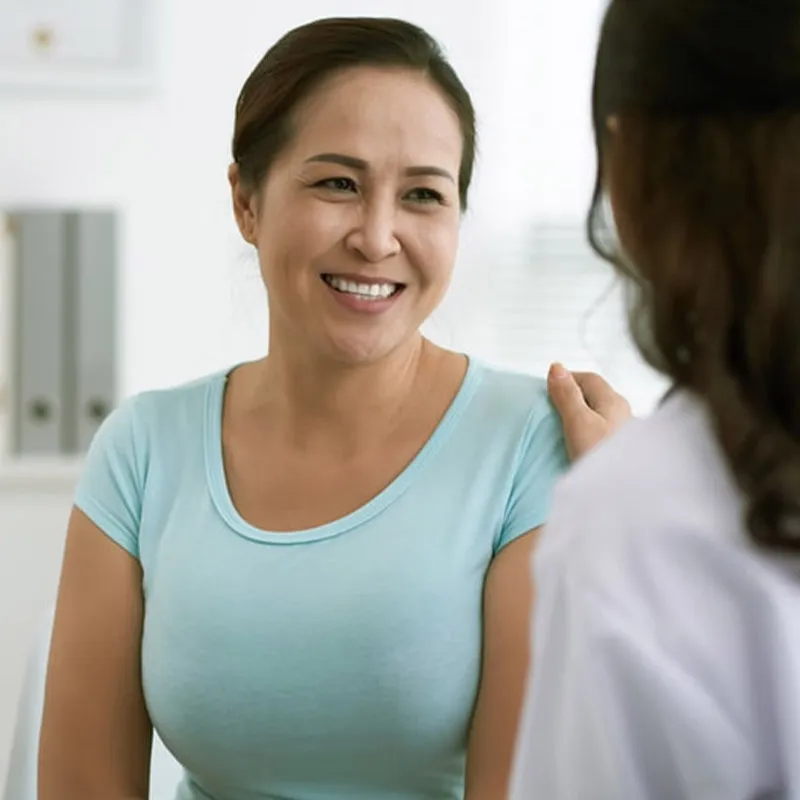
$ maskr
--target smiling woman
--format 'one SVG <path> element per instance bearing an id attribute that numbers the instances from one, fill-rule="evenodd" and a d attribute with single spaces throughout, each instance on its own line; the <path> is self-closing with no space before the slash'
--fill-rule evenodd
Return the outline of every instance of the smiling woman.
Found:
<path id="1" fill-rule="evenodd" d="M 530 550 L 547 513 L 552 485 L 568 464 L 561 429 L 540 379 L 501 371 L 426 341 L 419 328 L 440 303 L 450 283 L 474 161 L 475 123 L 470 97 L 427 33 L 398 20 L 331 19 L 294 29 L 269 50 L 246 82 L 237 104 L 230 181 L 233 209 L 242 237 L 256 248 L 269 306 L 269 350 L 263 358 L 173 389 L 135 396 L 110 416 L 95 439 L 77 493 L 65 556 L 51 656 L 40 760 L 41 800 L 144 798 L 152 725 L 186 770 L 181 800 L 448 798 L 497 799 L 505 794 L 527 660 Z"/>
<path id="2" fill-rule="evenodd" d="M 466 204 L 466 195 L 460 198 L 456 178 L 461 168 L 464 140 L 459 117 L 441 88 L 422 71 L 381 64 L 337 71 L 298 103 L 292 116 L 295 133 L 274 160 L 265 184 L 256 184 L 246 170 L 247 154 L 238 157 L 230 172 L 237 219 L 244 238 L 257 247 L 270 305 L 270 334 L 274 356 L 281 342 L 291 341 L 294 348 L 304 341 L 312 354 L 324 349 L 331 357 L 348 362 L 380 360 L 410 338 L 441 301 L 449 283 L 457 247 L 461 205 Z M 371 285 L 386 293 L 374 301 Z M 415 108 L 412 124 L 408 109 Z"/>

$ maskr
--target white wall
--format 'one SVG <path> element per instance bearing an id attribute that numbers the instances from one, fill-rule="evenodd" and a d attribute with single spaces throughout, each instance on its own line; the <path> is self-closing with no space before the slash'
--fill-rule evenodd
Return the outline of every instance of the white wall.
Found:
<path id="1" fill-rule="evenodd" d="M 536 272 L 524 273 L 518 233 L 532 218 L 582 218 L 593 174 L 587 91 L 600 0 L 563 3 L 515 0 L 306 0 L 284 3 L 244 0 L 204 4 L 186 0 L 162 0 L 158 5 L 158 83 L 152 94 L 140 98 L 74 94 L 57 98 L 0 95 L 0 208 L 39 205 L 114 206 L 121 212 L 123 227 L 120 281 L 120 387 L 123 395 L 188 379 L 264 351 L 266 329 L 263 294 L 253 258 L 238 238 L 231 217 L 225 177 L 235 98 L 242 82 L 268 45 L 289 27 L 318 16 L 360 14 L 401 16 L 425 25 L 446 44 L 453 62 L 473 94 L 481 123 L 481 155 L 471 213 L 465 222 L 459 278 L 433 330 L 443 338 L 491 357 L 504 342 L 503 321 L 485 302 L 487 283 L 507 298 L 525 286 L 531 297 L 530 364 L 538 368 L 551 358 L 566 357 L 557 343 L 537 335 Z M 24 489 L 0 470 L 0 771 L 3 775 L 13 709 L 32 622 L 53 598 L 73 478 L 29 478 Z M 615 377 L 625 389 L 625 374 Z"/>
<path id="2" fill-rule="evenodd" d="M 226 178 L 235 99 L 242 82 L 269 44 L 288 28 L 319 15 L 364 13 L 401 15 L 428 26 L 445 41 L 485 117 L 499 73 L 499 48 L 492 38 L 502 19 L 486 0 L 410 1 L 350 0 L 267 3 L 256 0 L 236 0 L 224 5 L 172 0 L 160 4 L 160 83 L 153 95 L 140 100 L 71 96 L 62 100 L 0 98 L 0 206 L 47 203 L 118 206 L 123 216 L 121 355 L 121 389 L 124 394 L 193 377 L 248 354 L 260 353 L 264 346 L 263 295 L 252 258 L 236 233 L 230 212 Z M 487 161 L 495 148 L 487 141 Z"/>

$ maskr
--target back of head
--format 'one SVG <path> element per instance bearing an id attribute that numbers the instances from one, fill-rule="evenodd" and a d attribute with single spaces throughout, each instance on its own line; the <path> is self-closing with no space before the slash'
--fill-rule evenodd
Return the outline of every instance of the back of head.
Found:
<path id="1" fill-rule="evenodd" d="M 598 178 L 588 226 L 593 247 L 632 280 L 632 330 L 646 358 L 679 386 L 693 391 L 705 400 L 732 471 L 749 502 L 748 527 L 755 542 L 774 549 L 800 549 L 800 0 L 612 0 L 603 23 L 595 68 L 593 112 L 598 154 Z M 603 195 L 609 192 L 622 254 L 603 228 Z"/>
<path id="2" fill-rule="evenodd" d="M 343 70 L 360 67 L 381 67 L 405 69 L 425 73 L 442 93 L 458 116 L 462 130 L 463 146 L 459 183 L 462 210 L 466 208 L 468 191 L 472 176 L 476 149 L 476 130 L 475 113 L 469 94 L 450 65 L 437 41 L 424 30 L 406 21 L 388 18 L 357 18 L 343 17 L 320 19 L 291 30 L 270 48 L 247 79 L 238 98 L 232 151 L 242 179 L 256 187 L 261 184 L 271 165 L 291 137 L 292 116 L 298 105 L 328 78 Z"/>

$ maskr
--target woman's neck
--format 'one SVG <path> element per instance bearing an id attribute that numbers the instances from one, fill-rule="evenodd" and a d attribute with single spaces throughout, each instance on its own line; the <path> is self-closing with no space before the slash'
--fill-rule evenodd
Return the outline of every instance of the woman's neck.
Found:
<path id="1" fill-rule="evenodd" d="M 299 358 L 297 353 L 287 354 L 276 348 L 258 365 L 258 373 L 254 372 L 248 407 L 294 446 L 353 454 L 378 445 L 399 426 L 420 396 L 419 388 L 427 383 L 445 352 L 420 336 L 382 359 L 362 365 L 334 363 L 310 356 Z"/>

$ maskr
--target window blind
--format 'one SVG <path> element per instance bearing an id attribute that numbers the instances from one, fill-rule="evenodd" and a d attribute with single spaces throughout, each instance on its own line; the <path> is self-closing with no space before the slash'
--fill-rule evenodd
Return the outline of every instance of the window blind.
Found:
<path id="1" fill-rule="evenodd" d="M 454 289 L 454 298 L 445 308 L 445 320 L 435 328 L 480 357 L 515 370 L 544 375 L 552 362 L 559 361 L 570 369 L 598 371 L 629 399 L 637 415 L 650 412 L 668 388 L 667 380 L 644 363 L 628 333 L 623 286 L 609 265 L 596 256 L 588 245 L 582 220 L 534 224 L 511 242 L 493 243 L 482 255 L 479 264 L 471 264 L 464 282 Z"/>

